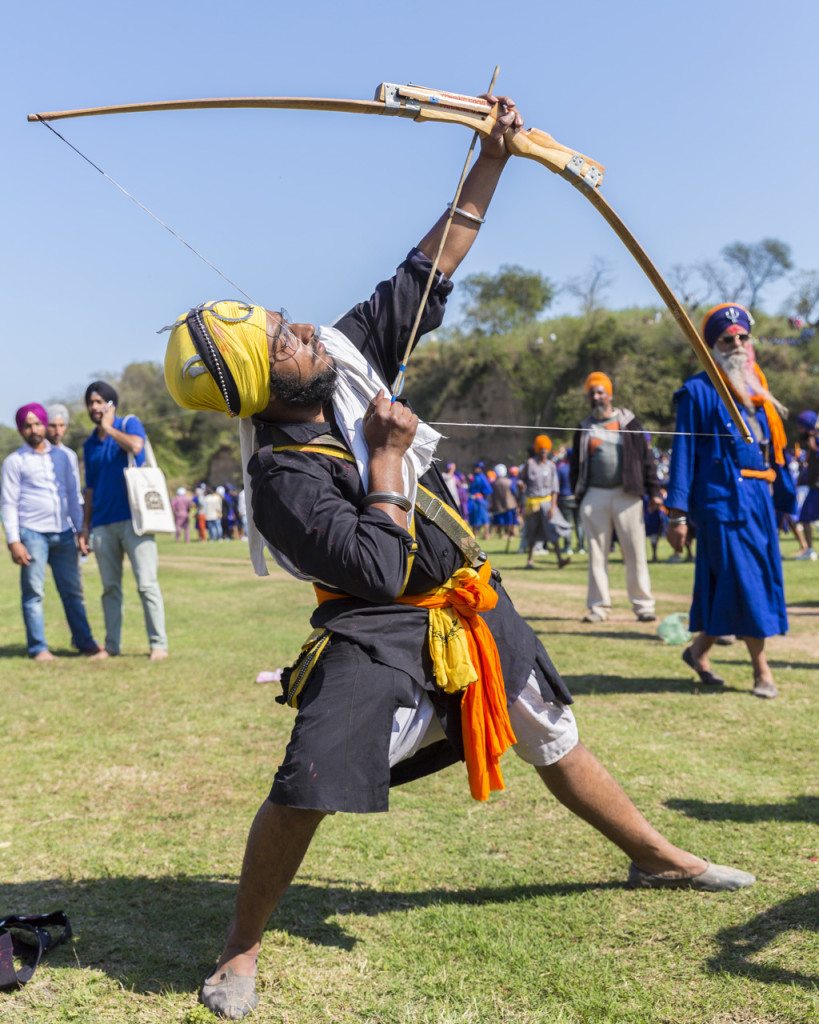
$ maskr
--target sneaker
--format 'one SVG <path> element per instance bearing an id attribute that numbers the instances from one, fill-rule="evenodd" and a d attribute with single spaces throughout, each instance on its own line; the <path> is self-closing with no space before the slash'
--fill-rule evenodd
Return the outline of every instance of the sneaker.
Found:
<path id="1" fill-rule="evenodd" d="M 677 553 L 672 554 L 667 560 L 667 564 L 680 564 L 683 560 L 681 555 Z"/>
<path id="2" fill-rule="evenodd" d="M 643 623 L 655 622 L 657 620 L 657 616 L 652 612 L 644 611 L 636 614 L 637 621 Z"/>
<path id="3" fill-rule="evenodd" d="M 819 555 L 812 547 L 794 556 L 794 560 L 807 561 L 816 561 Z"/>
<path id="4" fill-rule="evenodd" d="M 596 610 L 590 609 L 584 615 L 581 620 L 583 623 L 600 623 L 606 621 L 607 617 Z"/>

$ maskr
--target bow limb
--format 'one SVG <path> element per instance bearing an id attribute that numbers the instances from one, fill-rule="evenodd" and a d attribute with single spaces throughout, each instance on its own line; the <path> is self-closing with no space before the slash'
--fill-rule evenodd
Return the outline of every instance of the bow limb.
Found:
<path id="1" fill-rule="evenodd" d="M 28 114 L 27 120 L 31 122 L 104 115 L 175 110 L 263 108 L 268 109 L 318 110 L 346 113 L 383 114 L 388 112 L 384 102 L 376 100 L 371 101 L 304 97 L 241 97 L 237 98 L 213 98 L 147 102 Z"/>
<path id="2" fill-rule="evenodd" d="M 566 179 L 589 200 L 618 236 L 656 289 L 694 350 L 701 364 L 726 407 L 733 422 L 746 442 L 750 443 L 753 439 L 719 370 L 710 351 L 672 290 L 629 229 L 599 191 L 603 168 L 595 162 L 557 143 L 551 136 L 536 129 L 527 131 L 508 132 L 505 137 L 507 148 L 515 155 L 534 160 Z"/>

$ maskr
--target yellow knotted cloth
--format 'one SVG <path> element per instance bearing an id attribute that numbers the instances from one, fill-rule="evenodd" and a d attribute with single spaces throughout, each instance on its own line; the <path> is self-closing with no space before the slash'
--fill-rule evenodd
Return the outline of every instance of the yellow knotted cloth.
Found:
<path id="1" fill-rule="evenodd" d="M 496 643 L 489 628 L 478 613 L 496 607 L 497 594 L 488 582 L 492 570 L 486 561 L 478 572 L 470 568 L 459 569 L 440 587 L 425 594 L 397 598 L 397 603 L 427 608 L 429 612 L 428 642 L 437 686 L 449 693 L 462 692 L 461 723 L 465 758 L 471 794 L 476 800 L 487 800 L 491 791 L 505 789 L 499 761 L 504 752 L 517 742 L 509 719 L 503 675 Z M 314 586 L 319 604 L 347 596 Z"/>
<path id="2" fill-rule="evenodd" d="M 206 303 L 200 310 L 209 333 L 234 378 L 241 400 L 240 417 L 244 418 L 260 413 L 270 402 L 270 366 L 267 336 L 267 310 L 260 306 L 252 306 L 232 300 Z M 164 367 L 166 386 L 173 399 L 184 408 L 228 413 L 225 400 L 216 382 L 204 369 L 186 323 L 189 313 L 179 316 L 171 333 L 166 352 Z"/>

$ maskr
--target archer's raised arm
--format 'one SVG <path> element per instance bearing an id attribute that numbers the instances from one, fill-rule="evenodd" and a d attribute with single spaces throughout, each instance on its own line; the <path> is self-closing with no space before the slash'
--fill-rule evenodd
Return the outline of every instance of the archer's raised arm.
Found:
<path id="1" fill-rule="evenodd" d="M 473 244 L 490 203 L 501 174 L 510 155 L 503 136 L 510 128 L 516 131 L 523 127 L 523 120 L 512 98 L 486 94 L 484 98 L 500 105 L 499 115 L 490 136 L 482 136 L 480 152 L 464 183 L 458 206 L 458 212 L 454 217 L 439 264 L 439 270 L 449 278 L 458 267 Z M 418 248 L 432 260 L 435 256 L 447 216 L 446 211 L 418 244 Z"/>

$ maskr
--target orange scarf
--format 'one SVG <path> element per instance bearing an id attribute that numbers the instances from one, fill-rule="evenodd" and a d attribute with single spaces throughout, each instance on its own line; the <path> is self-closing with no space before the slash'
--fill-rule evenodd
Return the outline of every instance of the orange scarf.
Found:
<path id="1" fill-rule="evenodd" d="M 775 464 L 785 466 L 785 450 L 787 443 L 787 438 L 783 422 L 778 412 L 768 396 L 770 394 L 765 376 L 758 364 L 754 362 L 753 371 L 764 393 L 751 395 L 751 402 L 757 408 L 762 408 L 765 412 L 769 427 Z M 737 399 L 742 403 L 742 397 L 737 391 L 728 378 L 720 369 L 721 374 L 726 384 Z"/>
<path id="2" fill-rule="evenodd" d="M 499 762 L 502 754 L 517 741 L 509 719 L 502 669 L 496 644 L 489 628 L 478 613 L 496 607 L 497 595 L 488 582 L 491 570 L 488 562 L 478 572 L 468 569 L 458 570 L 446 584 L 427 594 L 399 597 L 396 602 L 430 609 L 430 647 L 436 669 L 436 683 L 447 692 L 462 691 L 461 720 L 466 764 L 471 794 L 477 800 L 488 800 L 490 791 L 505 789 Z M 342 596 L 315 587 L 319 603 Z M 434 611 L 441 609 L 450 628 L 442 629 Z M 465 638 L 468 658 L 462 658 L 456 649 Z"/>

